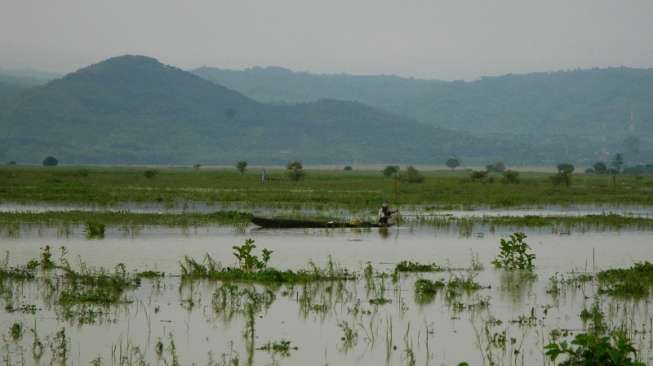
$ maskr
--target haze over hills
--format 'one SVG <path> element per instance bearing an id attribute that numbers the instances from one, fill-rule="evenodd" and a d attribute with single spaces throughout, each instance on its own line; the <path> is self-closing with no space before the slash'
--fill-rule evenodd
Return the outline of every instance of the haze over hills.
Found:
<path id="1" fill-rule="evenodd" d="M 278 103 L 305 102 L 322 98 L 354 100 L 416 119 L 423 123 L 474 134 L 478 136 L 498 136 L 517 139 L 530 144 L 540 144 L 546 139 L 552 148 L 567 149 L 574 145 L 587 157 L 594 151 L 599 156 L 621 151 L 634 160 L 650 160 L 653 156 L 653 150 L 647 147 L 653 144 L 653 69 L 610 68 L 488 77 L 469 82 L 459 81 L 450 82 L 404 78 L 392 76 L 359 76 L 343 74 L 326 75 L 292 71 L 278 67 L 252 68 L 241 71 L 204 67 L 193 70 L 195 74 L 233 89 L 260 101 Z"/>
<path id="2" fill-rule="evenodd" d="M 308 163 L 351 163 L 382 162 L 439 163 L 452 154 L 471 159 L 501 158 L 519 151 L 525 154 L 531 148 L 420 124 L 413 120 L 355 102 L 327 100 L 291 105 L 271 105 L 258 102 L 230 89 L 202 79 L 190 73 L 143 56 L 121 56 L 92 65 L 41 86 L 27 89 L 5 106 L 0 125 L 2 129 L 0 159 L 37 163 L 46 155 L 56 155 L 63 163 L 158 163 L 163 164 L 230 163 L 242 159 L 255 163 L 284 163 L 292 159 L 301 159 Z"/>

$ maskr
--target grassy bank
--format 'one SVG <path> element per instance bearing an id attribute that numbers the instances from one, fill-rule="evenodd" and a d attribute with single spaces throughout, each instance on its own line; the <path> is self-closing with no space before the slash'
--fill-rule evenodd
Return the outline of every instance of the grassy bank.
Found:
<path id="1" fill-rule="evenodd" d="M 43 202 L 109 205 L 122 202 L 159 203 L 170 206 L 182 205 L 186 202 L 192 202 L 289 207 L 344 208 L 361 210 L 374 209 L 384 200 L 405 205 L 429 205 L 441 208 L 490 206 L 499 207 L 587 204 L 610 205 L 653 205 L 653 177 L 618 176 L 614 185 L 611 176 L 575 174 L 570 187 L 552 185 L 549 173 L 520 173 L 520 184 L 503 184 L 499 175 L 489 182 L 471 181 L 468 172 L 431 171 L 423 172 L 425 179 L 423 183 L 400 183 L 395 195 L 395 182 L 375 171 L 346 171 L 308 170 L 304 180 L 294 182 L 286 179 L 282 170 L 267 171 L 272 180 L 264 184 L 260 182 L 259 171 L 251 170 L 242 175 L 234 169 L 189 169 L 180 168 L 158 169 L 156 174 L 148 178 L 144 168 L 17 167 L 5 166 L 0 168 L 0 202 Z"/>

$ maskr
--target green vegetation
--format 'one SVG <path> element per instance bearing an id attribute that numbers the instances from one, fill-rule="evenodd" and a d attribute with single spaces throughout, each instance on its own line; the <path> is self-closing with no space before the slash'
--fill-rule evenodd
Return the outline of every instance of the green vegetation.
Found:
<path id="1" fill-rule="evenodd" d="M 343 281 L 356 279 L 356 275 L 344 269 L 338 269 L 330 259 L 325 269 L 321 269 L 310 263 L 310 269 L 297 271 L 289 270 L 284 271 L 266 266 L 273 252 L 266 249 L 262 249 L 262 260 L 250 253 L 255 247 L 253 239 L 247 239 L 243 246 L 234 246 L 234 256 L 238 262 L 239 267 L 224 267 L 207 254 L 201 262 L 186 256 L 180 264 L 182 279 L 207 279 L 214 280 L 271 283 L 304 283 L 320 281 Z"/>
<path id="2" fill-rule="evenodd" d="M 298 181 L 304 178 L 305 174 L 302 163 L 298 161 L 294 161 L 289 163 L 288 163 L 286 167 L 286 175 L 290 180 L 294 181 Z"/>
<path id="3" fill-rule="evenodd" d="M 42 165 L 48 167 L 53 167 L 58 165 L 58 161 L 55 157 L 51 156 L 48 156 L 43 160 Z"/>
<path id="4" fill-rule="evenodd" d="M 399 176 L 401 180 L 406 182 L 409 183 L 422 183 L 425 179 L 423 175 L 421 175 L 419 171 L 411 165 L 407 167 L 405 171 L 399 173 Z"/>
<path id="5" fill-rule="evenodd" d="M 434 263 L 430 264 L 424 264 L 416 262 L 408 261 L 402 261 L 395 266 L 394 272 L 436 272 L 443 271 L 443 268 Z"/>
<path id="6" fill-rule="evenodd" d="M 588 332 L 577 334 L 570 343 L 565 340 L 558 342 L 555 334 L 552 342 L 545 346 L 545 353 L 555 365 L 566 366 L 587 366 L 594 365 L 617 366 L 644 366 L 645 363 L 637 361 L 637 351 L 633 343 L 624 332 L 618 330 L 608 331 L 604 321 L 604 315 L 596 303 L 590 313 L 585 310 L 581 314 L 582 321 L 590 323 Z M 562 355 L 563 359 L 561 363 L 555 363 Z"/>
<path id="7" fill-rule="evenodd" d="M 243 173 L 244 174 L 248 165 L 249 164 L 245 161 L 238 161 L 236 164 L 236 168 L 242 176 Z"/>
<path id="8" fill-rule="evenodd" d="M 461 165 L 461 163 L 459 159 L 455 158 L 450 158 L 446 160 L 445 165 L 452 170 L 454 170 Z"/>
<path id="9" fill-rule="evenodd" d="M 289 357 L 292 350 L 298 350 L 298 346 L 293 346 L 291 341 L 281 339 L 277 341 L 267 343 L 260 347 L 256 349 L 274 353 L 277 353 L 284 357 Z"/>
<path id="10" fill-rule="evenodd" d="M 509 270 L 523 270 L 532 271 L 535 266 L 533 262 L 535 258 L 535 254 L 532 253 L 529 245 L 525 241 L 527 235 L 523 233 L 517 232 L 518 233 L 511 234 L 509 239 L 501 239 L 500 244 L 500 252 L 492 263 L 498 268 Z"/>
<path id="11" fill-rule="evenodd" d="M 104 238 L 106 226 L 105 224 L 96 222 L 86 222 L 85 227 L 85 233 L 87 238 L 92 239 L 101 238 L 99 239 Z"/>
<path id="12" fill-rule="evenodd" d="M 64 225 L 83 225 L 87 234 L 98 235 L 103 232 L 107 225 L 118 226 L 147 225 L 158 225 L 174 227 L 199 226 L 222 224 L 243 224 L 249 222 L 251 214 L 237 211 L 221 211 L 205 214 L 165 214 L 98 211 L 54 211 L 40 213 L 18 212 L 0 212 L 0 225 L 23 224 L 27 225 L 38 224 L 49 226 Z"/>
<path id="13" fill-rule="evenodd" d="M 395 185 L 373 171 L 312 170 L 300 182 L 293 182 L 285 176 L 285 170 L 268 169 L 270 184 L 260 184 L 260 175 L 256 172 L 246 172 L 243 176 L 233 169 L 160 169 L 156 179 L 145 179 L 142 170 L 135 168 L 87 168 L 86 177 L 75 167 L 42 168 L 23 166 L 0 166 L 0 200 L 14 202 L 52 202 L 109 205 L 123 202 L 156 203 L 167 206 L 183 205 L 188 202 L 200 202 L 254 206 L 376 209 L 384 199 L 394 198 Z M 653 186 L 653 177 L 623 176 L 613 185 L 609 176 L 577 174 L 571 187 L 551 186 L 547 173 L 520 173 L 518 185 L 496 184 L 489 178 L 482 180 L 482 184 L 469 178 L 469 171 L 422 171 L 423 184 L 403 184 L 398 187 L 397 204 L 450 209 L 454 208 L 536 206 L 552 204 L 569 205 L 579 204 L 616 205 L 640 204 L 653 206 L 653 196 L 649 192 Z M 495 173 L 484 173 L 484 177 L 494 178 Z"/>
<path id="14" fill-rule="evenodd" d="M 644 262 L 635 263 L 632 267 L 624 269 L 610 269 L 599 272 L 597 276 L 600 286 L 599 292 L 615 296 L 625 297 L 644 298 L 648 296 L 653 286 L 653 263 L 646 261 Z"/>

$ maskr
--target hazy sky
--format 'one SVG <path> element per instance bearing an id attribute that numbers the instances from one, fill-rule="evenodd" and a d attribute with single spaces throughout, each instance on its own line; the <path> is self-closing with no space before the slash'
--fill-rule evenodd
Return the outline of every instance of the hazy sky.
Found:
<path id="1" fill-rule="evenodd" d="M 653 67 L 653 0 L 272 0 L 0 0 L 0 67 L 11 68 L 26 67 L 65 72 L 120 54 L 144 54 L 185 69 L 206 65 L 227 68 L 276 65 L 298 70 L 332 73 L 376 74 L 380 73 L 443 79 L 471 79 L 486 75 L 579 68 L 615 66 Z"/>

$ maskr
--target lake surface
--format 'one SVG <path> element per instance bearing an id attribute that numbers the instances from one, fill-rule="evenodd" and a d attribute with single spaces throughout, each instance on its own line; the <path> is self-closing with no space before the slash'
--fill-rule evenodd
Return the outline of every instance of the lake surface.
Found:
<path id="1" fill-rule="evenodd" d="M 169 275 L 161 280 L 144 280 L 139 288 L 127 292 L 128 303 L 108 306 L 88 305 L 65 309 L 45 296 L 46 281 L 8 284 L 12 291 L 0 301 L 4 306 L 36 305 L 36 312 L 0 310 L 0 330 L 6 335 L 13 322 L 21 323 L 26 331 L 18 341 L 5 336 L 2 351 L 14 362 L 49 364 L 57 347 L 56 333 L 64 327 L 69 364 L 84 365 L 99 357 L 103 364 L 136 364 L 141 357 L 149 364 L 172 364 L 173 354 L 181 364 L 225 364 L 237 357 L 242 365 L 408 365 L 455 365 L 466 360 L 471 365 L 489 364 L 490 358 L 501 364 L 544 364 L 544 349 L 554 328 L 571 331 L 570 335 L 585 329 L 578 315 L 597 301 L 595 283 L 567 286 L 552 294 L 551 276 L 568 276 L 571 271 L 593 273 L 602 269 L 631 266 L 635 261 L 653 261 L 653 236 L 650 231 L 612 231 L 573 233 L 565 236 L 539 230 L 527 230 L 527 240 L 536 255 L 535 280 L 493 269 L 491 263 L 498 251 L 499 241 L 511 232 L 480 229 L 472 235 L 420 227 L 403 227 L 387 230 L 258 230 L 254 228 L 214 227 L 185 228 L 146 227 L 134 234 L 110 227 L 104 239 L 88 240 L 77 227 L 64 235 L 55 228 L 26 229 L 17 236 L 0 238 L 0 249 L 10 253 L 10 265 L 23 264 L 39 255 L 43 246 L 52 245 L 55 261 L 59 256 L 59 246 L 66 246 L 66 257 L 73 267 L 85 266 L 111 268 L 123 262 L 128 271 L 158 270 Z M 223 284 L 217 281 L 181 282 L 179 261 L 185 256 L 201 259 L 207 253 L 225 265 L 235 265 L 231 246 L 242 244 L 246 238 L 254 239 L 258 249 L 274 250 L 269 265 L 281 269 L 307 268 L 309 260 L 323 267 L 330 257 L 340 266 L 362 273 L 368 261 L 377 273 L 389 273 L 400 260 L 431 262 L 454 269 L 446 272 L 401 275 L 396 283 L 389 277 L 376 276 L 337 284 L 328 283 L 273 287 L 274 301 L 256 310 L 252 334 L 248 328 L 250 318 L 243 311 L 216 307 L 213 296 Z M 610 325 L 628 324 L 644 363 L 653 363 L 650 300 L 624 300 L 601 295 L 597 300 Z M 415 295 L 414 284 L 417 278 L 448 279 L 457 276 L 471 276 L 486 289 L 451 297 L 441 292 L 427 301 Z M 292 342 L 288 354 L 255 349 L 281 339 Z M 33 359 L 34 329 L 44 349 L 39 362 Z M 265 294 L 263 285 L 239 284 L 240 288 Z M 468 271 L 473 256 L 485 266 L 482 271 Z M 370 302 L 378 299 L 388 300 L 382 306 Z"/>

